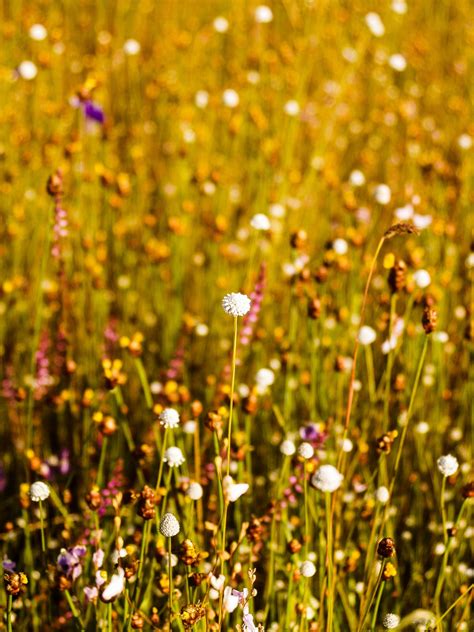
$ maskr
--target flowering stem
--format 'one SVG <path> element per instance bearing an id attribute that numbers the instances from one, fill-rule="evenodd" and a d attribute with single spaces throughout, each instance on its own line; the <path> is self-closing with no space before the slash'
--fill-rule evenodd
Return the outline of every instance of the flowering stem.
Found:
<path id="1" fill-rule="evenodd" d="M 331 494 L 327 491 L 325 494 L 325 506 L 327 535 L 327 549 L 326 554 L 328 585 L 327 619 L 327 624 L 326 628 L 327 632 L 332 632 L 333 628 L 333 609 L 334 605 L 333 568 L 332 533 L 332 521 L 331 498 Z"/>
<path id="2" fill-rule="evenodd" d="M 173 610 L 173 594 L 172 571 L 172 556 L 171 539 L 169 536 L 168 541 L 168 562 L 169 584 L 169 608 L 170 614 L 169 612 L 170 627 L 171 625 L 172 616 Z"/>
<path id="3" fill-rule="evenodd" d="M 140 357 L 135 357 L 134 360 L 135 364 L 143 391 L 145 396 L 146 404 L 148 409 L 153 409 L 153 401 L 148 380 L 144 366 L 142 361 Z"/>
<path id="4" fill-rule="evenodd" d="M 306 464 L 304 461 L 303 465 L 304 469 L 303 483 L 304 505 L 304 548 L 305 558 L 308 554 L 309 532 L 309 523 L 308 504 L 307 477 Z"/>
<path id="5" fill-rule="evenodd" d="M 163 469 L 163 455 L 161 455 L 159 468 L 156 485 L 156 492 L 159 489 L 161 481 Z M 163 440 L 162 451 L 164 452 L 166 449 L 167 439 L 168 429 L 166 426 L 165 429 Z"/>
<path id="6" fill-rule="evenodd" d="M 44 553 L 46 552 L 46 548 L 44 531 L 43 510 L 43 504 L 41 500 L 39 500 L 40 525 L 41 537 L 42 552 Z"/>
<path id="7" fill-rule="evenodd" d="M 446 519 L 445 498 L 446 480 L 446 476 L 442 476 L 442 480 L 440 496 L 440 503 L 442 522 L 443 542 L 446 547 L 448 541 L 448 537 L 446 527 Z"/>
<path id="8" fill-rule="evenodd" d="M 103 483 L 103 472 L 104 468 L 107 449 L 108 437 L 103 435 L 103 440 L 102 442 L 100 458 L 97 476 L 96 483 L 99 488 L 101 488 Z"/>
<path id="9" fill-rule="evenodd" d="M 112 604 L 111 602 L 107 604 L 107 612 L 108 632 L 113 632 L 112 617 Z"/>
<path id="10" fill-rule="evenodd" d="M 234 318 L 234 336 L 233 343 L 232 366 L 231 391 L 230 396 L 230 406 L 229 413 L 228 434 L 227 457 L 227 476 L 229 476 L 230 472 L 231 437 L 232 426 L 234 393 L 235 381 L 236 358 L 237 342 L 237 335 L 238 323 L 236 315 Z"/>
<path id="11" fill-rule="evenodd" d="M 394 358 L 394 351 L 390 347 L 388 351 L 387 362 L 384 402 L 383 429 L 384 433 L 388 429 L 389 421 L 389 408 L 390 398 L 391 380 Z M 397 294 L 393 293 L 391 297 L 390 311 L 389 328 L 388 337 L 390 342 L 392 336 L 396 306 L 397 298 Z"/>
<path id="12" fill-rule="evenodd" d="M 366 618 L 370 611 L 376 594 L 379 588 L 382 578 L 385 565 L 385 559 L 383 559 L 381 565 L 380 569 L 375 586 L 367 602 L 367 606 L 363 610 L 359 622 L 357 632 L 360 632 L 363 628 L 364 623 Z"/>
<path id="13" fill-rule="evenodd" d="M 461 596 L 442 614 L 442 616 L 437 619 L 434 625 L 438 626 L 440 622 L 444 619 L 453 608 L 457 606 L 459 602 L 467 596 L 468 596 L 474 587 L 474 584 L 471 584 Z"/>
<path id="14" fill-rule="evenodd" d="M 373 357 L 371 345 L 365 345 L 364 351 L 365 351 L 368 379 L 369 396 L 371 404 L 375 402 L 376 396 L 375 375 Z"/>
<path id="15" fill-rule="evenodd" d="M 385 585 L 385 582 L 381 581 L 379 585 L 377 595 L 374 611 L 371 622 L 371 630 L 375 630 L 376 623 L 380 604 Z"/>
<path id="16" fill-rule="evenodd" d="M 7 603 L 7 632 L 12 632 L 12 622 L 11 618 L 12 610 L 12 605 L 13 599 L 11 594 L 8 594 Z"/>
<path id="17" fill-rule="evenodd" d="M 150 520 L 147 520 L 144 525 L 141 546 L 140 552 L 140 556 L 138 570 L 137 584 L 139 584 L 143 571 L 144 561 L 146 552 L 148 548 L 148 544 L 150 532 L 151 522 Z"/>
<path id="18" fill-rule="evenodd" d="M 79 613 L 74 603 L 71 595 L 68 589 L 67 591 L 67 588 L 64 592 L 70 609 L 72 614 L 79 624 L 81 631 L 83 632 L 85 629 L 84 625 L 82 621 Z"/>

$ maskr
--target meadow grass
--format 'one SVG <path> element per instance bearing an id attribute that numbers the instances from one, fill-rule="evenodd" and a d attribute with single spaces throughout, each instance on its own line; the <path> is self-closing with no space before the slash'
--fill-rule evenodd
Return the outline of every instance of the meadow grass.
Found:
<path id="1" fill-rule="evenodd" d="M 0 626 L 7 630 L 144 630 L 358 632 L 386 629 L 470 632 L 473 581 L 472 476 L 474 250 L 473 215 L 472 18 L 468 1 L 274 0 L 266 6 L 247 0 L 87 0 L 39 1 L 4 0 L 0 5 L 0 377 L 1 381 L 0 546 L 4 570 Z"/>

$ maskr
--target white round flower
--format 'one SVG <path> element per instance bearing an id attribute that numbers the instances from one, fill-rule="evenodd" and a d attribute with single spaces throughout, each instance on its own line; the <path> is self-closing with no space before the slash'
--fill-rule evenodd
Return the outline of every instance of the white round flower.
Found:
<path id="1" fill-rule="evenodd" d="M 50 490 L 49 486 L 45 483 L 41 481 L 37 481 L 30 486 L 30 497 L 33 502 L 38 502 L 46 500 L 50 495 Z"/>
<path id="2" fill-rule="evenodd" d="M 284 205 L 279 203 L 275 203 L 270 205 L 269 210 L 270 215 L 275 218 L 282 218 L 286 215 L 286 210 Z"/>
<path id="3" fill-rule="evenodd" d="M 352 186 L 354 186 L 359 187 L 364 185 L 365 183 L 365 177 L 362 171 L 356 169 L 352 171 L 349 177 L 349 181 Z"/>
<path id="4" fill-rule="evenodd" d="M 296 451 L 296 447 L 293 441 L 287 439 L 282 442 L 280 446 L 280 451 L 283 455 L 288 456 L 292 456 L 294 455 Z"/>
<path id="5" fill-rule="evenodd" d="M 174 537 L 179 533 L 180 529 L 180 523 L 173 513 L 168 512 L 163 515 L 160 521 L 159 531 L 163 536 L 168 537 Z"/>
<path id="6" fill-rule="evenodd" d="M 188 489 L 186 490 L 186 494 L 191 500 L 195 501 L 200 500 L 203 496 L 203 489 L 200 483 L 196 482 L 191 482 L 189 485 Z"/>
<path id="7" fill-rule="evenodd" d="M 473 144 L 473 140 L 471 136 L 466 133 L 464 133 L 459 136 L 457 141 L 460 148 L 464 150 L 467 150 L 471 148 Z"/>
<path id="8" fill-rule="evenodd" d="M 300 566 L 300 572 L 303 577 L 310 578 L 314 576 L 316 572 L 316 567 L 312 561 L 308 560 L 303 562 Z"/>
<path id="9" fill-rule="evenodd" d="M 35 78 L 37 74 L 37 67 L 33 62 L 29 60 L 25 60 L 20 63 L 17 69 L 20 76 L 24 79 L 29 81 Z"/>
<path id="10" fill-rule="evenodd" d="M 209 94 L 207 91 L 203 90 L 198 90 L 195 95 L 194 100 L 195 104 L 198 108 L 202 109 L 206 108 L 209 102 Z"/>
<path id="11" fill-rule="evenodd" d="M 308 442 L 304 442 L 299 445 L 298 450 L 298 455 L 304 459 L 310 459 L 312 458 L 314 454 L 314 450 L 313 446 L 309 443 Z"/>
<path id="12" fill-rule="evenodd" d="M 130 38 L 125 41 L 123 45 L 123 49 L 126 55 L 133 56 L 138 55 L 141 49 L 141 45 L 140 44 L 137 40 Z"/>
<path id="13" fill-rule="evenodd" d="M 171 408 L 166 408 L 160 413 L 159 418 L 160 424 L 166 428 L 174 428 L 178 427 L 180 420 L 180 415 L 175 409 Z"/>
<path id="14" fill-rule="evenodd" d="M 230 108 L 234 108 L 238 106 L 240 101 L 240 98 L 236 90 L 232 89 L 225 89 L 222 95 L 222 100 L 225 106 Z"/>
<path id="15" fill-rule="evenodd" d="M 268 231 L 271 227 L 270 221 L 267 215 L 262 213 L 258 213 L 253 216 L 250 221 L 251 227 L 257 230 Z"/>
<path id="16" fill-rule="evenodd" d="M 378 13 L 373 12 L 369 12 L 365 17 L 366 24 L 373 35 L 377 37 L 382 37 L 385 32 L 385 28 L 383 23 Z"/>
<path id="17" fill-rule="evenodd" d="M 407 66 L 407 63 L 405 57 L 401 54 L 394 54 L 390 56 L 389 60 L 389 64 L 391 68 L 399 72 L 401 72 L 405 70 Z"/>
<path id="18" fill-rule="evenodd" d="M 265 24 L 270 23 L 273 19 L 273 13 L 270 7 L 264 5 L 260 5 L 255 9 L 254 16 L 257 23 Z"/>
<path id="19" fill-rule="evenodd" d="M 450 454 L 439 457 L 437 461 L 437 465 L 439 470 L 443 476 L 448 477 L 456 473 L 459 467 L 458 460 L 453 455 Z"/>
<path id="20" fill-rule="evenodd" d="M 182 427 L 185 434 L 189 434 L 191 435 L 195 433 L 197 428 L 197 424 L 196 420 L 189 420 L 184 423 Z"/>
<path id="21" fill-rule="evenodd" d="M 425 229 L 431 225 L 433 220 L 432 216 L 428 215 L 414 214 L 413 219 L 413 223 L 417 229 L 421 230 Z"/>
<path id="22" fill-rule="evenodd" d="M 258 386 L 264 388 L 271 386 L 274 382 L 275 376 L 274 372 L 270 369 L 266 368 L 262 368 L 257 371 L 255 379 Z"/>
<path id="23" fill-rule="evenodd" d="M 223 489 L 224 495 L 228 502 L 235 502 L 241 496 L 248 491 L 249 485 L 245 483 L 235 483 L 231 476 L 225 476 L 223 480 Z"/>
<path id="24" fill-rule="evenodd" d="M 168 448 L 167 448 L 163 457 L 163 461 L 168 464 L 169 467 L 177 467 L 181 465 L 185 462 L 185 459 L 180 448 L 173 446 Z"/>
<path id="25" fill-rule="evenodd" d="M 348 245 L 347 241 L 341 238 L 336 238 L 332 244 L 332 246 L 333 250 L 339 255 L 345 255 L 348 251 Z"/>
<path id="26" fill-rule="evenodd" d="M 471 269 L 474 268 L 474 252 L 471 252 L 467 257 L 465 263 L 467 269 Z"/>
<path id="27" fill-rule="evenodd" d="M 385 184 L 380 184 L 375 188 L 374 195 L 375 199 L 378 203 L 382 205 L 386 205 L 390 203 L 391 197 L 391 190 L 389 186 Z"/>
<path id="28" fill-rule="evenodd" d="M 360 328 L 358 335 L 358 340 L 361 345 L 369 345 L 373 343 L 376 339 L 376 333 L 374 329 L 369 326 L 364 326 Z"/>
<path id="29" fill-rule="evenodd" d="M 414 209 L 412 205 L 410 204 L 406 204 L 406 205 L 402 207 L 398 207 L 394 212 L 395 217 L 400 221 L 407 221 L 412 218 L 414 213 Z"/>
<path id="30" fill-rule="evenodd" d="M 342 450 L 347 453 L 351 452 L 353 449 L 353 443 L 351 439 L 347 438 L 341 442 L 341 444 Z"/>
<path id="31" fill-rule="evenodd" d="M 214 19 L 213 24 L 214 30 L 219 33 L 223 33 L 227 32 L 229 27 L 229 23 L 227 19 L 223 16 L 219 16 Z"/>
<path id="32" fill-rule="evenodd" d="M 431 284 L 431 277 L 428 271 L 423 269 L 419 269 L 413 274 L 413 278 L 418 288 L 424 289 Z"/>
<path id="33" fill-rule="evenodd" d="M 380 486 L 376 491 L 375 493 L 375 497 L 377 501 L 383 504 L 387 503 L 390 497 L 390 494 L 388 488 L 384 486 Z"/>
<path id="34" fill-rule="evenodd" d="M 300 112 L 300 108 L 299 103 L 295 100 L 290 100 L 285 103 L 284 108 L 285 113 L 289 116 L 293 116 L 291 117 L 297 116 Z"/>
<path id="35" fill-rule="evenodd" d="M 230 293 L 225 295 L 222 301 L 222 306 L 225 312 L 230 315 L 236 317 L 243 316 L 249 312 L 251 306 L 251 302 L 250 298 L 246 295 L 241 293 Z"/>
<path id="36" fill-rule="evenodd" d="M 35 24 L 31 26 L 29 30 L 29 34 L 30 38 L 36 41 L 42 41 L 46 39 L 47 35 L 47 31 L 43 24 Z"/>
<path id="37" fill-rule="evenodd" d="M 313 475 L 311 479 L 312 485 L 321 491 L 330 493 L 333 492 L 339 488 L 343 479 L 343 475 L 332 465 L 327 464 L 319 467 L 317 471 Z"/>
<path id="38" fill-rule="evenodd" d="M 404 15 L 407 11 L 407 5 L 405 1 L 406 0 L 393 0 L 391 7 L 393 12 L 399 15 Z"/>
<path id="39" fill-rule="evenodd" d="M 398 615 L 391 613 L 387 613 L 384 617 L 382 622 L 384 627 L 387 629 L 394 629 L 399 626 L 400 621 L 400 617 Z"/>

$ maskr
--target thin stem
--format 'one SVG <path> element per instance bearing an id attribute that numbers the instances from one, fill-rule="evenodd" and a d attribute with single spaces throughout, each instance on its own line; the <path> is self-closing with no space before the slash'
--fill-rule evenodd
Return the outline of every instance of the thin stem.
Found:
<path id="1" fill-rule="evenodd" d="M 375 630 L 376 623 L 380 604 L 385 585 L 385 582 L 381 581 L 379 585 L 374 611 L 371 622 L 371 630 Z"/>
<path id="2" fill-rule="evenodd" d="M 77 621 L 79 625 L 82 632 L 85 630 L 84 624 L 81 619 L 81 617 L 73 601 L 71 594 L 70 594 L 69 590 L 65 590 L 65 596 L 72 614 Z"/>
<path id="3" fill-rule="evenodd" d="M 46 551 L 46 547 L 44 530 L 43 511 L 43 504 L 41 500 L 39 500 L 40 525 L 41 536 L 41 540 L 42 552 L 45 553 Z"/>
<path id="4" fill-rule="evenodd" d="M 357 632 L 360 632 L 363 628 L 364 623 L 367 616 L 370 612 L 375 596 L 377 593 L 380 584 L 382 580 L 383 573 L 385 566 L 385 559 L 381 562 L 381 567 L 377 579 L 376 583 L 369 599 L 365 608 L 364 608 L 359 621 Z"/>
<path id="5" fill-rule="evenodd" d="M 168 563 L 169 585 L 169 616 L 170 626 L 172 625 L 173 603 L 173 594 L 172 571 L 172 555 L 171 538 L 168 538 Z"/>
<path id="6" fill-rule="evenodd" d="M 331 498 L 331 494 L 326 491 L 325 496 L 326 527 L 327 529 L 327 549 L 326 558 L 327 562 L 328 592 L 327 619 L 327 624 L 326 628 L 327 632 L 332 632 L 333 628 L 332 619 L 333 621 L 334 596 L 333 589 L 334 591 L 333 580 L 333 546 L 332 521 Z"/>
<path id="7" fill-rule="evenodd" d="M 12 608 L 13 598 L 11 594 L 8 594 L 7 605 L 7 632 L 12 632 L 12 619 L 11 621 Z"/>
<path id="8" fill-rule="evenodd" d="M 135 363 L 144 395 L 145 395 L 146 404 L 148 409 L 153 409 L 153 401 L 151 392 L 146 372 L 142 361 L 140 357 L 135 357 L 134 359 Z"/>
<path id="9" fill-rule="evenodd" d="M 103 435 L 100 458 L 97 476 L 96 483 L 99 488 L 101 488 L 103 484 L 103 478 L 105 461 L 107 449 L 108 437 Z"/>
<path id="10" fill-rule="evenodd" d="M 236 361 L 237 339 L 238 322 L 237 319 L 239 317 L 234 317 L 234 336 L 233 343 L 232 366 L 231 388 L 230 399 L 229 419 L 228 426 L 228 434 L 227 457 L 227 476 L 229 476 L 230 472 L 231 437 L 232 427 L 233 409 L 234 393 L 235 383 Z"/>
<path id="11" fill-rule="evenodd" d="M 442 478 L 441 490 L 440 495 L 440 503 L 442 522 L 443 541 L 445 546 L 447 545 L 448 538 L 446 526 L 446 517 L 445 500 L 446 478 L 444 475 Z"/>
<path id="12" fill-rule="evenodd" d="M 436 620 L 435 625 L 437 626 L 448 614 L 453 608 L 457 606 L 459 602 L 463 599 L 471 592 L 474 587 L 474 584 L 471 584 L 461 596 L 445 611 L 441 617 Z"/>

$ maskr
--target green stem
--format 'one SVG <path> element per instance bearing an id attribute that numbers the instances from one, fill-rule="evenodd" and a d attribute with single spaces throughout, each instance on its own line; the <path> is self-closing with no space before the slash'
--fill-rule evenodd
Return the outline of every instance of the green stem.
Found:
<path id="1" fill-rule="evenodd" d="M 146 404 L 148 409 L 153 409 L 153 401 L 151 392 L 146 372 L 142 361 L 140 357 L 135 357 L 134 359 L 137 370 L 142 388 L 145 396 Z"/>
<path id="2" fill-rule="evenodd" d="M 231 391 L 230 396 L 230 407 L 229 412 L 228 433 L 227 458 L 227 476 L 231 475 L 230 474 L 230 466 L 231 444 L 232 421 L 233 415 L 233 406 L 234 394 L 235 382 L 236 362 L 237 340 L 238 323 L 237 318 L 239 317 L 234 317 L 234 334 L 233 343 L 232 366 Z"/>
<path id="3" fill-rule="evenodd" d="M 78 610 L 77 609 L 74 603 L 71 595 L 69 591 L 70 590 L 65 590 L 65 595 L 71 612 L 78 623 L 82 632 L 84 632 L 85 628 Z"/>
<path id="4" fill-rule="evenodd" d="M 43 510 L 43 504 L 41 500 L 39 500 L 40 525 L 41 536 L 41 540 L 42 552 L 45 553 L 46 551 L 46 547 L 44 531 Z"/>
<path id="5" fill-rule="evenodd" d="M 103 484 L 104 468 L 107 449 L 108 437 L 103 435 L 103 440 L 102 442 L 100 458 L 97 476 L 96 483 L 100 490 Z"/>
<path id="6" fill-rule="evenodd" d="M 374 611 L 371 622 L 371 630 L 375 630 L 376 623 L 380 604 L 385 585 L 385 582 L 381 581 L 379 585 Z"/>
<path id="7" fill-rule="evenodd" d="M 326 628 L 327 632 L 332 632 L 333 626 L 334 591 L 333 578 L 333 546 L 332 521 L 331 498 L 331 494 L 326 491 L 325 496 L 326 527 L 327 529 L 327 548 L 326 557 L 327 561 L 328 593 L 327 618 L 327 624 Z"/>
<path id="8" fill-rule="evenodd" d="M 8 594 L 7 605 L 7 632 L 12 632 L 12 619 L 11 621 L 12 608 L 13 598 L 11 594 Z"/>

